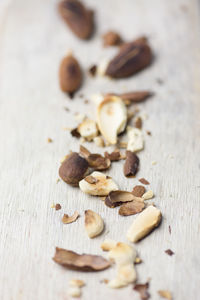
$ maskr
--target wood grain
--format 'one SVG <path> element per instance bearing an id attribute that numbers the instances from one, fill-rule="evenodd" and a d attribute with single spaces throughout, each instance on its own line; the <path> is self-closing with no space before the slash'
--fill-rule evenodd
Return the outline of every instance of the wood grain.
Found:
<path id="1" fill-rule="evenodd" d="M 0 300 L 44 300 L 67 299 L 68 279 L 79 278 L 85 280 L 87 285 L 83 290 L 83 299 L 139 299 L 138 294 L 130 287 L 119 290 L 108 289 L 100 280 L 114 276 L 114 268 L 95 274 L 69 271 L 55 264 L 51 259 L 57 246 L 85 253 L 101 254 L 100 243 L 107 237 L 126 242 L 125 233 L 135 216 L 125 218 L 117 214 L 117 209 L 109 209 L 98 198 L 86 196 L 80 191 L 61 182 L 57 184 L 59 161 L 70 150 L 77 150 L 79 144 L 62 127 L 74 127 L 76 123 L 74 116 L 74 112 L 84 112 L 91 117 L 95 114 L 92 103 L 86 105 L 78 95 L 82 92 L 87 100 L 93 92 L 124 92 L 135 89 L 150 89 L 156 92 L 155 97 L 140 105 L 141 113 L 146 113 L 149 117 L 144 123 L 144 130 L 151 130 L 152 136 L 145 136 L 145 150 L 140 154 L 141 168 L 136 179 L 126 179 L 122 174 L 122 162 L 115 163 L 109 173 L 118 183 L 121 188 L 129 190 L 138 183 L 137 179 L 143 177 L 150 181 L 152 189 L 156 195 L 154 202 L 163 212 L 163 221 L 160 227 L 145 239 L 136 245 L 137 250 L 144 263 L 137 266 L 139 282 L 144 282 L 151 277 L 150 292 L 154 300 L 160 299 L 157 291 L 163 289 L 171 290 L 176 300 L 198 299 L 198 287 L 200 280 L 200 200 L 200 164 L 199 111 L 200 107 L 199 38 L 199 9 L 197 0 L 179 0 L 175 1 L 155 0 L 136 0 L 84 1 L 96 10 L 97 29 L 95 37 L 90 42 L 83 42 L 74 37 L 58 15 L 56 1 L 42 0 L 29 1 L 23 0 L 13 1 L 3 0 L 0 4 L 0 176 L 1 205 L 0 212 Z M 70 48 L 82 63 L 82 68 L 86 69 L 104 57 L 110 57 L 115 53 L 115 49 L 102 49 L 101 34 L 111 29 L 119 31 L 125 39 L 129 40 L 144 34 L 148 36 L 155 53 L 155 60 L 150 68 L 127 80 L 112 81 L 104 78 L 93 79 L 85 75 L 84 85 L 73 101 L 60 91 L 58 81 L 58 68 L 60 61 Z M 89 240 L 83 227 L 85 209 L 93 209 L 105 219 L 106 232 L 93 240 Z M 64 213 L 71 214 L 77 209 L 81 215 L 77 222 L 67 225 L 62 225 L 61 218 Z M 56 211 L 50 207 L 52 203 L 60 203 L 63 210 Z M 168 247 L 176 253 L 171 257 L 164 252 Z M 100 151 L 93 145 L 88 145 L 91 150 Z M 47 143 L 47 137 L 53 138 L 53 143 Z M 163 84 L 158 84 L 157 79 L 163 79 Z M 64 107 L 69 107 L 70 113 L 65 112 Z M 155 160 L 156 166 L 150 163 Z M 171 236 L 168 229 L 171 225 Z"/>

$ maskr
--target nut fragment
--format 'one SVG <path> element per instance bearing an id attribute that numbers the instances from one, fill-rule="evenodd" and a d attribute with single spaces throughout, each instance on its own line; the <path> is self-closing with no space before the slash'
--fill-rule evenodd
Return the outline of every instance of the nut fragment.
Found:
<path id="1" fill-rule="evenodd" d="M 139 129 L 143 128 L 142 127 L 142 121 L 141 117 L 138 116 L 135 121 L 135 127 Z"/>
<path id="2" fill-rule="evenodd" d="M 160 224 L 161 218 L 162 217 L 161 212 L 159 209 L 151 205 L 150 205 L 142 212 L 137 217 L 133 222 L 129 229 L 128 228 L 127 236 L 128 240 L 130 240 L 132 242 L 136 242 L 143 238 L 156 227 Z"/>
<path id="3" fill-rule="evenodd" d="M 90 167 L 96 170 L 105 170 L 109 168 L 111 164 L 111 161 L 107 158 L 102 156 L 102 155 L 95 153 L 91 153 L 89 150 L 82 146 L 80 146 L 80 154 L 87 160 Z"/>
<path id="4" fill-rule="evenodd" d="M 81 190 L 85 193 L 92 195 L 101 196 L 105 196 L 109 194 L 109 192 L 118 190 L 118 187 L 114 181 L 109 177 L 109 178 L 104 174 L 100 172 L 95 171 L 90 175 L 98 180 L 96 183 L 89 184 L 85 179 L 84 179 L 79 182 L 79 186 Z"/>
<path id="5" fill-rule="evenodd" d="M 147 185 L 151 184 L 144 178 L 140 178 L 139 180 L 142 184 Z"/>
<path id="6" fill-rule="evenodd" d="M 80 297 L 81 295 L 81 286 L 82 288 L 85 284 L 83 280 L 73 279 L 72 278 L 69 282 L 69 287 L 68 292 L 69 296 L 74 297 Z"/>
<path id="7" fill-rule="evenodd" d="M 103 43 L 104 47 L 111 46 L 116 46 L 121 44 L 122 42 L 122 40 L 120 36 L 117 32 L 111 31 L 109 31 L 102 36 L 103 38 Z"/>
<path id="8" fill-rule="evenodd" d="M 165 249 L 165 253 L 169 255 L 170 256 L 174 255 L 174 253 L 171 249 L 167 249 L 166 251 Z"/>
<path id="9" fill-rule="evenodd" d="M 85 120 L 80 124 L 79 125 L 77 129 L 77 130 L 81 136 L 87 140 L 87 141 L 91 141 L 92 139 L 98 135 L 98 129 L 95 121 L 87 119 Z"/>
<path id="10" fill-rule="evenodd" d="M 58 202 L 55 206 L 55 210 L 60 210 L 61 208 L 61 206 Z"/>
<path id="11" fill-rule="evenodd" d="M 108 256 L 110 260 L 115 262 L 117 268 L 117 272 L 116 277 L 108 282 L 108 286 L 112 288 L 120 288 L 126 286 L 130 283 L 134 282 L 136 279 L 136 272 L 134 267 L 134 263 L 136 256 L 136 252 L 134 248 L 129 245 L 125 243 L 118 242 L 115 247 L 114 247 L 109 251 Z"/>
<path id="12" fill-rule="evenodd" d="M 141 102 L 145 100 L 153 95 L 153 93 L 149 91 L 136 91 L 134 92 L 130 92 L 118 94 L 115 94 L 115 95 L 120 97 L 125 103 L 127 105 L 131 105 L 129 104 Z"/>
<path id="13" fill-rule="evenodd" d="M 140 298 L 143 300 L 148 300 L 150 297 L 150 295 L 148 291 L 149 286 L 149 282 L 148 282 L 144 284 L 137 284 L 134 286 L 134 290 L 138 292 L 140 294 Z"/>
<path id="14" fill-rule="evenodd" d="M 166 290 L 159 290 L 158 293 L 161 297 L 169 300 L 172 300 L 172 295 L 170 291 Z"/>
<path id="15" fill-rule="evenodd" d="M 144 202 L 143 202 L 140 200 L 134 200 L 134 201 L 126 203 L 121 206 L 119 210 L 119 215 L 127 216 L 136 214 L 140 212 L 144 209 Z"/>
<path id="16" fill-rule="evenodd" d="M 118 97 L 114 96 L 108 96 L 104 98 L 104 100 L 98 105 L 97 110 L 97 121 L 99 129 L 101 133 L 110 144 L 116 144 L 117 142 L 117 135 L 122 132 L 124 131 L 127 121 L 127 110 L 125 105 L 122 100 Z"/>
<path id="17" fill-rule="evenodd" d="M 108 207 L 113 208 L 122 204 L 122 203 L 134 201 L 133 200 L 141 201 L 143 202 L 142 198 L 135 197 L 131 192 L 124 191 L 118 190 L 116 191 L 111 191 L 108 195 L 105 200 L 105 203 Z"/>
<path id="18" fill-rule="evenodd" d="M 93 140 L 96 145 L 96 146 L 100 147 L 104 147 L 105 145 L 103 138 L 100 136 L 98 136 L 93 139 Z"/>
<path id="19" fill-rule="evenodd" d="M 74 186 L 78 186 L 79 181 L 84 178 L 88 170 L 88 163 L 86 159 L 80 156 L 79 155 L 78 153 L 74 152 L 72 152 L 72 153 L 68 155 L 62 163 L 59 170 L 59 174 L 63 181 L 64 181 L 69 184 Z"/>
<path id="20" fill-rule="evenodd" d="M 137 128 L 129 127 L 128 130 L 128 141 L 127 150 L 134 152 L 136 152 L 142 150 L 144 147 L 144 140 L 143 135 L 141 130 Z"/>
<path id="21" fill-rule="evenodd" d="M 133 189 L 132 193 L 133 193 L 134 196 L 138 197 L 142 197 L 145 192 L 145 187 L 144 187 L 140 185 L 136 185 Z"/>
<path id="22" fill-rule="evenodd" d="M 53 260 L 57 263 L 61 265 L 70 269 L 75 269 L 81 271 L 100 271 L 106 269 L 110 267 L 110 263 L 105 259 L 101 256 L 86 254 L 78 254 L 75 252 L 68 250 L 56 247 L 56 251 Z"/>
<path id="23" fill-rule="evenodd" d="M 142 197 L 144 200 L 148 200 L 153 198 L 154 194 L 152 190 L 147 191 L 146 193 L 144 193 Z"/>
<path id="24" fill-rule="evenodd" d="M 108 153 L 107 150 L 104 154 L 104 156 L 109 159 L 111 160 L 109 161 L 118 161 L 122 159 L 125 159 L 125 156 L 121 154 L 119 149 L 115 149 L 112 153 Z"/>
<path id="25" fill-rule="evenodd" d="M 61 62 L 59 73 L 60 85 L 62 91 L 65 92 L 69 93 L 73 93 L 78 90 L 82 82 L 82 74 L 78 61 L 71 55 L 69 55 L 65 57 Z"/>
<path id="26" fill-rule="evenodd" d="M 76 0 L 64 0 L 59 3 L 59 10 L 60 14 L 69 27 L 76 36 L 77 36 L 81 39 L 88 39 L 91 35 L 93 31 L 94 24 L 93 23 L 93 11 L 87 9 L 80 1 Z"/>
<path id="27" fill-rule="evenodd" d="M 132 42 L 124 44 L 120 49 L 118 53 L 110 62 L 106 70 L 106 75 L 107 75 L 114 78 L 122 78 L 130 76 L 143 69 L 148 66 L 151 62 L 152 58 L 152 55 L 151 50 L 147 42 L 146 38 L 140 38 Z"/>
<path id="28" fill-rule="evenodd" d="M 85 213 L 85 228 L 87 233 L 90 238 L 93 238 L 97 236 L 102 232 L 104 228 L 104 224 L 103 220 L 100 215 L 95 212 L 91 210 L 86 210 Z"/>
<path id="29" fill-rule="evenodd" d="M 111 239 L 105 239 L 101 245 L 101 249 L 104 251 L 109 251 L 116 246 L 117 242 Z"/>
<path id="30" fill-rule="evenodd" d="M 64 214 L 62 220 L 63 224 L 67 224 L 75 222 L 78 218 L 79 216 L 79 214 L 76 210 L 72 216 L 70 216 L 66 214 Z"/>
<path id="31" fill-rule="evenodd" d="M 138 156 L 134 153 L 130 151 L 126 151 L 126 160 L 124 166 L 124 175 L 128 177 L 129 176 L 135 176 L 138 170 L 139 164 L 139 160 Z"/>

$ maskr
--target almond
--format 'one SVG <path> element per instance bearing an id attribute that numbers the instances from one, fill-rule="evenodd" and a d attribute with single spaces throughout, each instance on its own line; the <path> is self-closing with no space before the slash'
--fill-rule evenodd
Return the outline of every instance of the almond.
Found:
<path id="1" fill-rule="evenodd" d="M 110 191 L 113 191 L 118 190 L 118 186 L 116 184 L 111 178 L 100 172 L 95 171 L 89 176 L 91 176 L 97 179 L 97 182 L 95 183 L 91 183 L 87 182 L 87 178 L 80 181 L 79 184 L 80 189 L 85 193 L 92 195 L 100 196 L 104 196 L 108 195 Z"/>
<path id="2" fill-rule="evenodd" d="M 95 212 L 91 210 L 86 210 L 85 213 L 85 228 L 87 233 L 90 238 L 93 238 L 97 236 L 102 233 L 102 232 L 104 228 L 104 224 L 103 220 L 100 215 Z"/>
<path id="3" fill-rule="evenodd" d="M 150 48 L 145 38 L 141 38 L 132 42 L 124 44 L 120 49 L 119 53 L 111 60 L 106 70 L 106 75 L 107 75 L 114 78 L 122 78 L 130 76 L 140 71 L 146 67 L 151 63 L 152 57 L 152 53 Z"/>
<path id="4" fill-rule="evenodd" d="M 61 61 L 59 73 L 60 85 L 62 91 L 67 93 L 72 94 L 79 89 L 80 86 L 82 82 L 82 73 L 78 62 L 71 54 L 67 56 Z"/>
<path id="5" fill-rule="evenodd" d="M 132 242 L 136 242 L 143 238 L 156 227 L 158 226 L 160 222 L 162 217 L 161 212 L 159 209 L 151 205 L 144 210 L 144 211 L 140 213 L 136 219 L 135 218 L 127 233 L 127 238 Z"/>
<path id="6" fill-rule="evenodd" d="M 91 35 L 93 31 L 94 27 L 93 15 L 93 11 L 87 9 L 80 1 L 76 0 L 64 0 L 59 3 L 59 12 L 61 16 L 75 35 L 81 39 L 88 39 Z"/>
<path id="7" fill-rule="evenodd" d="M 101 133 L 107 141 L 111 144 L 116 144 L 117 142 L 117 135 L 124 131 L 127 121 L 127 110 L 125 105 L 122 100 L 118 97 L 114 96 L 108 96 L 104 98 L 104 100 L 98 105 L 97 110 L 97 121 L 99 129 Z"/>
<path id="8" fill-rule="evenodd" d="M 64 181 L 69 184 L 74 186 L 78 186 L 79 181 L 83 179 L 85 176 L 88 170 L 89 165 L 88 164 L 87 160 L 79 155 L 78 153 L 74 152 L 72 152 L 72 153 L 68 155 L 62 163 L 59 170 L 59 174 L 63 181 Z"/>

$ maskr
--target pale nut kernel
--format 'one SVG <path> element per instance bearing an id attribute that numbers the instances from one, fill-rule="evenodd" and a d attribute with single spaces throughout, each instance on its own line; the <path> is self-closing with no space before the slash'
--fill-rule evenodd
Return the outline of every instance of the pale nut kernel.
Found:
<path id="1" fill-rule="evenodd" d="M 104 251 L 109 251 L 116 246 L 117 242 L 111 239 L 106 239 L 102 242 L 101 247 L 101 249 Z"/>
<path id="2" fill-rule="evenodd" d="M 152 190 L 150 190 L 146 192 L 142 195 L 142 197 L 145 201 L 146 200 L 152 199 L 154 196 L 154 194 Z"/>
<path id="3" fill-rule="evenodd" d="M 105 147 L 105 144 L 103 138 L 100 136 L 96 136 L 96 138 L 95 136 L 93 140 L 96 145 L 96 146 L 101 147 Z"/>
<path id="4" fill-rule="evenodd" d="M 98 129 L 95 121 L 87 119 L 85 120 L 80 124 L 79 123 L 78 129 L 77 129 L 81 136 L 82 137 L 86 139 L 87 141 L 91 141 L 92 139 L 98 135 Z"/>
<path id="5" fill-rule="evenodd" d="M 137 128 L 129 127 L 128 130 L 128 141 L 127 150 L 129 151 L 136 152 L 142 150 L 144 147 L 144 140 L 143 135 L 141 130 Z"/>
<path id="6" fill-rule="evenodd" d="M 125 128 L 127 123 L 127 109 L 123 101 L 118 97 L 109 95 L 105 97 L 103 101 L 98 105 L 97 110 L 97 122 L 99 129 L 101 133 L 107 141 L 111 144 L 116 144 L 117 142 L 117 135 L 124 131 Z"/>
<path id="7" fill-rule="evenodd" d="M 86 182 L 88 181 L 84 179 L 79 182 L 79 186 L 82 191 L 87 194 L 99 196 L 105 196 L 109 194 L 109 192 L 118 190 L 118 187 L 116 183 L 111 178 L 100 172 L 96 171 L 89 175 L 97 179 L 96 182 L 97 183 L 92 183 Z"/>
<path id="8" fill-rule="evenodd" d="M 104 228 L 104 222 L 100 215 L 95 212 L 91 210 L 86 210 L 85 213 L 85 229 L 87 233 L 90 238 L 93 238 L 101 234 Z"/>
<path id="9" fill-rule="evenodd" d="M 140 213 L 136 219 L 135 218 L 132 224 L 128 230 L 127 235 L 128 240 L 135 243 L 136 242 L 143 238 L 156 227 L 159 225 L 162 217 L 161 212 L 159 209 L 151 205 L 150 205 Z"/>

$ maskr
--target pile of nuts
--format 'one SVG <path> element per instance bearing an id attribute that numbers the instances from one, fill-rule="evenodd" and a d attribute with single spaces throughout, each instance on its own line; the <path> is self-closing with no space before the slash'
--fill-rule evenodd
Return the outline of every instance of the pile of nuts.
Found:
<path id="1" fill-rule="evenodd" d="M 142 130 L 142 118 L 129 114 L 128 106 L 134 103 L 142 102 L 153 94 L 148 91 L 133 91 L 122 94 L 118 93 L 98 94 L 91 97 L 96 106 L 96 120 L 86 118 L 75 128 L 71 130 L 71 135 L 80 139 L 81 143 L 85 141 L 94 143 L 101 148 L 112 144 L 116 148 L 109 154 L 106 150 L 104 154 L 92 153 L 81 144 L 79 152 L 70 152 L 63 160 L 59 169 L 59 174 L 62 180 L 68 184 L 79 188 L 84 193 L 103 198 L 105 205 L 112 208 L 120 205 L 119 215 L 126 216 L 138 214 L 131 226 L 127 230 L 126 236 L 129 242 L 135 243 L 142 239 L 160 224 L 162 216 L 161 211 L 153 204 L 148 205 L 146 201 L 154 197 L 152 190 L 146 191 L 145 187 L 141 185 L 135 186 L 132 191 L 119 190 L 117 183 L 109 176 L 102 172 L 109 169 L 116 161 L 125 160 L 123 169 L 125 177 L 132 177 L 136 175 L 139 167 L 139 158 L 136 153 L 144 149 L 144 138 Z M 120 288 L 136 282 L 137 276 L 134 264 L 141 262 L 133 245 L 107 239 L 101 244 L 102 251 L 108 251 L 108 260 L 99 255 L 79 254 L 70 250 L 62 249 L 57 247 L 53 261 L 67 268 L 83 271 L 99 271 L 109 268 L 112 263 L 116 264 L 116 277 L 106 282 L 107 286 L 111 288 Z M 111 31 L 103 35 L 104 47 L 113 46 L 119 47 L 118 53 L 111 61 L 98 66 L 92 66 L 89 71 L 92 76 L 99 74 L 116 79 L 129 77 L 149 66 L 152 61 L 152 51 L 146 38 L 142 37 L 130 42 L 124 42 L 118 33 Z M 94 30 L 94 12 L 87 8 L 79 0 L 64 0 L 59 3 L 59 13 L 73 33 L 79 38 L 85 40 L 90 38 Z M 70 53 L 61 62 L 59 75 L 61 90 L 72 97 L 82 84 L 83 72 L 77 59 Z M 85 230 L 90 239 L 94 238 L 102 233 L 105 225 L 104 221 L 99 214 L 91 210 L 85 210 Z M 69 282 L 69 294 L 74 297 L 79 297 L 84 284 L 82 280 L 74 279 Z M 134 284 L 134 289 L 140 293 L 142 299 L 148 299 L 150 295 L 147 290 L 150 283 L 144 284 Z M 62 220 L 64 224 L 75 222 L 80 214 L 76 211 L 72 216 L 64 215 Z M 127 125 L 132 117 L 135 117 L 135 126 Z M 127 142 L 121 141 L 122 134 L 127 137 Z M 144 178 L 139 180 L 144 184 L 150 184 Z M 122 153 L 120 148 L 126 148 L 126 152 Z"/>

